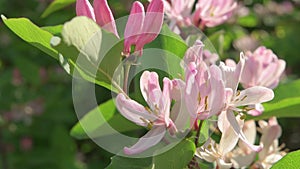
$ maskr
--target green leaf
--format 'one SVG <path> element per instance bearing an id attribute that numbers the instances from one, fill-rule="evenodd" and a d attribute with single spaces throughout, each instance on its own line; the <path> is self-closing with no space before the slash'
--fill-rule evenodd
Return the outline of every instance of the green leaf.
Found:
<path id="1" fill-rule="evenodd" d="M 165 24 L 163 26 L 159 35 L 154 41 L 149 44 L 145 45 L 145 48 L 157 48 L 165 50 L 170 52 L 174 54 L 180 58 L 183 58 L 186 51 L 188 47 L 181 37 L 170 30 L 168 26 Z"/>
<path id="2" fill-rule="evenodd" d="M 152 159 L 151 157 L 147 158 L 132 158 L 117 156 L 115 156 L 111 158 L 111 162 L 109 166 L 106 167 L 106 169 L 151 169 L 153 168 Z"/>
<path id="3" fill-rule="evenodd" d="M 204 120 L 202 125 L 199 138 L 198 143 L 200 144 L 197 146 L 202 146 L 207 140 L 209 137 L 209 125 L 210 125 L 208 120 Z"/>
<path id="4" fill-rule="evenodd" d="M 99 28 L 99 26 L 93 21 L 86 17 L 76 17 L 70 21 L 64 24 L 62 31 L 62 39 L 58 37 L 53 37 L 51 40 L 51 45 L 61 53 L 64 59 L 61 59 L 61 63 L 64 62 L 68 62 L 64 65 L 70 69 L 71 75 L 75 67 L 84 79 L 89 81 L 93 83 L 96 83 L 109 89 L 117 92 L 117 88 L 111 88 L 114 73 L 121 61 L 121 52 L 123 48 L 123 44 L 116 38 L 114 34 L 105 31 Z M 114 87 L 116 87 L 116 83 L 114 83 Z"/>
<path id="5" fill-rule="evenodd" d="M 255 120 L 262 119 L 266 119 L 275 116 L 279 118 L 298 117 L 300 117 L 300 98 L 299 94 L 300 90 L 300 80 L 299 80 L 289 83 L 280 85 L 279 87 L 274 90 L 275 98 L 271 101 L 267 103 L 264 104 L 265 111 L 259 116 L 255 117 L 249 116 L 249 119 L 257 119 Z"/>
<path id="6" fill-rule="evenodd" d="M 280 160 L 271 167 L 271 169 L 299 169 L 300 167 L 299 158 L 300 160 L 300 150 L 296 151 L 294 151 L 289 153 L 286 155 Z"/>
<path id="7" fill-rule="evenodd" d="M 108 125 L 109 126 L 113 128 L 119 132 L 126 132 L 130 131 L 139 130 L 143 128 L 132 123 L 126 119 L 120 114 L 115 112 L 117 112 L 117 111 L 113 100 L 109 100 L 86 114 L 71 130 L 71 136 L 76 137 L 74 138 L 80 139 L 95 138 L 107 135 L 115 134 L 115 131 L 109 129 Z"/>
<path id="8" fill-rule="evenodd" d="M 188 140 L 184 140 L 180 142 L 180 143 L 170 150 L 166 152 L 153 157 L 153 162 L 155 166 L 155 169 L 167 169 L 165 168 L 172 169 L 181 169 L 187 166 L 188 164 L 192 159 L 194 155 L 194 153 L 196 149 L 195 145 L 192 141 Z"/>
<path id="9" fill-rule="evenodd" d="M 45 18 L 46 17 L 54 12 L 55 12 L 71 4 L 76 2 L 76 0 L 54 0 L 45 10 L 41 16 L 43 18 Z"/>
<path id="10" fill-rule="evenodd" d="M 63 26 L 64 25 L 58 25 L 54 26 L 46 26 L 41 28 L 46 31 L 47 31 L 53 35 L 57 35 L 56 36 L 61 34 L 61 33 Z"/>
<path id="11" fill-rule="evenodd" d="M 50 39 L 51 39 L 53 35 L 47 31 L 44 30 L 40 28 L 34 24 L 29 20 L 26 18 L 15 18 L 7 19 L 5 16 L 1 15 L 1 17 L 5 25 L 14 32 L 14 33 L 25 41 L 34 46 L 56 59 L 58 59 L 58 55 L 57 51 L 50 46 Z"/>

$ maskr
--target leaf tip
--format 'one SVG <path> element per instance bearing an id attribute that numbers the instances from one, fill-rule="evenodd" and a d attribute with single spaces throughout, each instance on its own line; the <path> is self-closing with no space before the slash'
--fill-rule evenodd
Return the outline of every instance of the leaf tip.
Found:
<path id="1" fill-rule="evenodd" d="M 7 19 L 2 13 L 1 16 L 2 20 L 6 20 Z"/>
<path id="2" fill-rule="evenodd" d="M 50 41 L 51 46 L 58 46 L 61 42 L 61 38 L 57 37 L 58 36 L 53 36 Z"/>

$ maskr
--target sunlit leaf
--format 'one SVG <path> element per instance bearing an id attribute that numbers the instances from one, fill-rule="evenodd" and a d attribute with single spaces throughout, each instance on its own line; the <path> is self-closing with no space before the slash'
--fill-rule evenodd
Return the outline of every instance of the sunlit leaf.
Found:
<path id="1" fill-rule="evenodd" d="M 299 80 L 288 83 L 278 86 L 279 87 L 274 90 L 275 96 L 275 98 L 271 101 L 267 103 L 264 104 L 265 111 L 260 116 L 254 117 L 250 117 L 248 118 L 259 119 L 266 119 L 275 116 L 279 118 L 296 117 L 300 117 L 300 98 L 299 94 L 300 90 L 300 80 Z"/>
<path id="2" fill-rule="evenodd" d="M 300 167 L 299 158 L 300 160 L 300 150 L 292 152 L 291 152 L 286 155 L 280 160 L 271 167 L 271 169 L 299 169 Z"/>
<path id="3" fill-rule="evenodd" d="M 34 24 L 29 20 L 26 18 L 13 18 L 7 19 L 5 16 L 1 15 L 1 17 L 5 25 L 14 32 L 14 33 L 25 41 L 41 50 L 56 59 L 58 59 L 58 53 L 55 49 L 50 46 L 50 39 L 51 39 L 53 35 L 47 31 L 44 30 L 40 28 Z"/>

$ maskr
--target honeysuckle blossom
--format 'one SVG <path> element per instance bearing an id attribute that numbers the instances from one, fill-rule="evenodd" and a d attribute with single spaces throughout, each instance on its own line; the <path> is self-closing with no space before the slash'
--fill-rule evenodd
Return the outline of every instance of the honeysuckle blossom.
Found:
<path id="1" fill-rule="evenodd" d="M 133 5 L 126 26 L 124 34 L 124 46 L 123 55 L 127 57 L 131 54 L 131 46 L 133 45 L 136 47 L 134 52 L 138 52 L 138 55 L 142 56 L 142 50 L 145 44 L 149 43 L 155 39 L 158 35 L 161 29 L 163 23 L 164 11 L 164 5 L 162 0 L 153 0 L 149 5 L 145 14 L 144 7 L 140 2 L 136 1 Z M 107 0 L 94 0 L 94 9 L 88 0 L 77 0 L 76 5 L 76 12 L 78 16 L 86 16 L 96 21 L 99 26 L 108 31 L 114 34 L 119 38 L 117 30 L 115 21 L 111 10 L 108 5 Z"/>
<path id="2" fill-rule="evenodd" d="M 196 156 L 209 162 L 216 162 L 217 168 L 224 169 L 228 169 L 232 167 L 232 163 L 231 162 L 229 157 L 228 159 L 228 153 L 230 153 L 234 148 L 237 143 L 239 138 L 236 135 L 233 128 L 231 126 L 226 116 L 221 114 L 222 118 L 219 119 L 223 121 L 220 123 L 218 123 L 218 127 L 223 134 L 222 135 L 219 144 L 215 143 L 216 142 L 211 139 L 210 139 L 202 146 L 198 148 L 197 147 Z M 241 118 L 239 114 L 235 117 L 239 126 L 243 126 L 244 122 Z M 226 133 L 224 132 L 226 129 Z"/>
<path id="3" fill-rule="evenodd" d="M 253 163 L 253 162 L 255 159 L 257 153 L 248 147 L 244 142 L 240 141 L 238 142 L 238 146 L 232 151 L 227 154 L 227 158 L 229 158 L 232 163 L 234 168 L 243 168 L 248 166 Z M 243 128 L 244 129 L 242 129 L 246 137 L 249 141 L 249 143 L 254 144 L 256 137 L 256 125 L 254 120 L 248 120 L 250 121 L 245 121 Z"/>
<path id="4" fill-rule="evenodd" d="M 262 150 L 262 145 L 256 146 L 250 143 L 244 134 L 241 127 L 238 124 L 235 117 L 234 112 L 241 113 L 241 112 L 249 110 L 248 105 L 253 105 L 269 101 L 274 98 L 274 94 L 272 90 L 261 86 L 257 86 L 251 87 L 241 91 L 237 90 L 238 86 L 245 63 L 245 59 L 243 54 L 241 53 L 240 61 L 235 67 L 227 66 L 223 63 L 219 64 L 222 71 L 226 89 L 226 106 L 224 110 L 219 117 L 218 123 L 222 123 L 224 122 L 221 117 L 221 115 L 226 117 L 234 130 L 235 133 L 239 138 L 242 141 L 250 148 L 254 151 L 258 152 Z M 226 135 L 226 129 L 221 135 Z M 238 108 L 242 106 L 247 106 L 243 108 Z M 218 124 L 221 125 L 223 124 Z"/>
<path id="5" fill-rule="evenodd" d="M 133 45 L 135 45 L 135 52 L 139 51 L 139 55 L 142 55 L 142 50 L 145 44 L 149 43 L 155 39 L 158 35 L 161 29 L 163 23 L 164 11 L 164 5 L 162 0 L 152 0 L 149 5 L 145 14 L 144 9 L 144 8 L 142 4 L 140 2 L 136 1 L 133 5 L 125 29 L 124 37 L 125 39 L 124 44 L 124 48 L 123 53 L 125 56 L 129 56 L 132 44 Z"/>
<path id="6" fill-rule="evenodd" d="M 165 6 L 165 12 L 168 18 L 171 22 L 171 25 L 173 25 L 177 24 L 183 26 L 185 26 L 192 25 L 191 16 L 193 6 L 195 2 L 195 0 L 164 0 Z"/>
<path id="7" fill-rule="evenodd" d="M 231 17 L 235 8 L 237 7 L 237 3 L 233 0 L 199 0 L 197 4 L 196 3 L 196 8 L 194 13 L 193 16 L 193 24 L 201 28 L 208 27 L 213 27 L 219 25 L 223 23 Z"/>
<path id="8" fill-rule="evenodd" d="M 171 94 L 172 85 L 172 81 L 167 78 L 163 78 L 163 90 L 159 87 L 158 75 L 154 72 L 145 71 L 142 75 L 140 81 L 141 92 L 143 96 L 149 107 L 146 107 L 140 104 L 135 101 L 128 98 L 123 94 L 119 94 L 116 99 L 116 105 L 119 111 L 124 117 L 138 125 L 150 128 L 150 131 L 143 136 L 139 140 L 136 144 L 131 147 L 124 147 L 124 153 L 129 155 L 134 154 L 140 153 L 155 145 L 161 141 L 165 134 L 168 129 L 171 135 L 175 133 L 177 130 L 176 126 L 170 118 Z"/>
<path id="9" fill-rule="evenodd" d="M 203 62 L 196 64 L 195 62 L 191 62 L 186 70 L 186 92 L 185 99 L 188 110 L 192 118 L 197 119 L 202 119 L 200 120 L 206 119 L 221 112 L 224 107 L 225 91 L 224 84 L 222 80 L 222 76 L 221 71 L 215 64 L 209 67 Z"/>
<path id="10" fill-rule="evenodd" d="M 185 65 L 187 65 L 191 62 L 195 62 L 197 64 L 203 61 L 204 62 L 209 66 L 216 63 L 216 62 L 219 58 L 219 56 L 215 53 L 213 53 L 206 49 L 203 49 L 205 45 L 204 45 L 202 41 L 198 40 L 194 43 L 194 45 L 189 48 L 186 52 L 184 57 L 184 61 Z M 183 67 L 185 67 L 184 65 Z"/>
<path id="11" fill-rule="evenodd" d="M 278 139 L 281 135 L 282 131 L 281 127 L 278 123 L 276 117 L 271 117 L 268 122 L 260 120 L 258 124 L 260 125 L 259 131 L 260 131 L 262 135 L 260 141 L 264 146 L 264 147 L 260 153 L 259 151 L 258 157 L 259 155 L 259 160 L 254 164 L 262 168 L 271 168 L 271 166 L 279 160 L 286 154 L 284 151 L 280 151 L 281 149 L 278 144 Z"/>
<path id="12" fill-rule="evenodd" d="M 271 50 L 262 46 L 258 48 L 253 52 L 253 53 L 249 51 L 245 53 L 245 67 L 242 74 L 241 81 L 241 83 L 245 89 L 253 86 L 264 86 L 272 89 L 276 87 L 278 85 L 280 77 L 285 69 L 286 64 L 284 60 L 278 59 L 276 55 Z"/>

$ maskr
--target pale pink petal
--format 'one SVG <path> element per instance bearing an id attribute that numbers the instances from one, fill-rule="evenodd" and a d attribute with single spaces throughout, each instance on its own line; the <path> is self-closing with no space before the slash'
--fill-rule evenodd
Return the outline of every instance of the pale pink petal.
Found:
<path id="1" fill-rule="evenodd" d="M 219 169 L 230 169 L 232 167 L 232 163 L 228 162 L 225 162 L 223 159 L 219 158 L 217 160 L 217 164 Z"/>
<path id="2" fill-rule="evenodd" d="M 164 14 L 164 4 L 162 0 L 152 0 L 148 6 L 145 18 L 141 32 L 142 33 L 139 37 L 136 44 L 136 51 L 142 51 L 143 48 L 145 44 L 149 43 L 155 39 L 157 37 L 161 30 L 163 22 Z"/>
<path id="3" fill-rule="evenodd" d="M 94 20 L 94 21 L 96 20 L 95 17 L 94 10 L 89 1 L 87 0 L 77 0 L 76 3 L 76 12 L 77 16 L 86 16 Z"/>
<path id="4" fill-rule="evenodd" d="M 189 115 L 185 114 L 187 113 L 187 109 L 185 104 L 184 101 L 178 100 L 180 101 L 176 101 L 172 108 L 172 110 L 170 116 L 171 120 L 175 123 L 176 128 L 180 131 L 186 129 L 190 121 L 190 119 Z"/>
<path id="5" fill-rule="evenodd" d="M 237 96 L 233 102 L 233 104 L 237 107 L 239 106 L 252 105 L 254 104 L 266 102 L 272 100 L 274 97 L 274 93 L 271 89 L 264 87 L 259 86 L 255 86 L 255 87 L 248 88 L 244 90 L 242 90 L 238 96 Z"/>
<path id="6" fill-rule="evenodd" d="M 156 120 L 157 118 L 156 116 L 147 110 L 146 111 L 145 107 L 131 99 L 127 99 L 123 94 L 118 94 L 118 95 L 116 98 L 116 105 L 119 111 L 124 117 L 133 122 L 139 125 L 147 127 L 150 121 L 152 122 Z"/>
<path id="7" fill-rule="evenodd" d="M 242 129 L 247 139 L 248 141 L 249 139 L 249 143 L 253 144 L 255 143 L 256 135 L 256 125 L 254 120 L 249 120 L 244 123 L 243 129 Z M 249 148 L 244 142 L 240 141 L 239 140 L 238 146 L 239 144 L 239 148 L 243 150 L 244 153 L 248 154 L 252 152 L 251 148 L 250 150 Z"/>
<path id="8" fill-rule="evenodd" d="M 129 55 L 130 53 L 131 46 L 136 44 L 137 38 L 140 35 L 144 20 L 145 16 L 145 13 L 143 5 L 139 1 L 135 1 L 132 6 L 130 14 L 125 28 L 124 37 L 124 49 L 123 53 L 126 55 Z"/>
<path id="9" fill-rule="evenodd" d="M 152 110 L 155 110 L 158 105 L 160 98 L 162 94 L 157 73 L 155 72 L 144 71 L 140 79 L 140 86 L 141 92 L 145 100 L 148 104 Z"/>
<path id="10" fill-rule="evenodd" d="M 237 121 L 236 117 L 235 117 L 233 112 L 231 111 L 227 111 L 226 115 L 228 120 L 234 131 L 238 136 L 240 139 L 242 141 L 250 148 L 254 151 L 258 152 L 262 150 L 263 146 L 264 145 L 261 145 L 257 146 L 250 143 L 247 139 L 240 127 L 239 123 Z"/>
<path id="11" fill-rule="evenodd" d="M 119 36 L 117 30 L 115 21 L 111 10 L 109 6 L 108 5 L 107 0 L 94 0 L 94 4 L 93 2 L 94 8 L 95 16 L 97 24 L 101 26 L 101 27 L 109 32 L 113 33 L 114 34 L 119 38 Z"/>
<path id="12" fill-rule="evenodd" d="M 165 77 L 163 80 L 163 91 L 161 99 L 160 105 L 159 105 L 161 113 L 160 115 L 162 115 L 164 117 L 166 126 L 169 127 L 170 111 L 171 101 L 170 94 L 172 86 L 172 81 L 169 79 Z"/>
<path id="13" fill-rule="evenodd" d="M 218 126 L 222 134 L 219 145 L 219 151 L 221 154 L 225 154 L 231 151 L 236 145 L 239 139 L 239 138 L 231 126 L 227 118 L 227 112 L 222 112 L 218 117 Z M 241 126 L 243 125 L 243 121 L 239 120 L 239 126 Z"/>
<path id="14" fill-rule="evenodd" d="M 256 152 L 252 152 L 248 154 L 239 154 L 231 158 L 231 162 L 232 162 L 234 168 L 243 168 L 247 167 L 253 163 L 253 160 L 254 162 L 256 156 Z"/>
<path id="15" fill-rule="evenodd" d="M 125 147 L 124 149 L 124 153 L 128 155 L 131 155 L 140 153 L 152 147 L 161 141 L 164 136 L 166 132 L 166 128 L 163 126 L 155 126 L 147 133 L 142 137 L 140 138 L 138 142 L 131 147 Z"/>
<path id="16" fill-rule="evenodd" d="M 220 69 L 216 65 L 212 65 L 209 70 L 210 70 L 210 84 L 212 89 L 210 94 L 209 97 L 209 102 L 208 102 L 210 109 L 210 116 L 215 115 L 218 113 L 220 113 L 225 106 L 225 88 L 224 84 L 222 80 L 222 73 Z"/>

